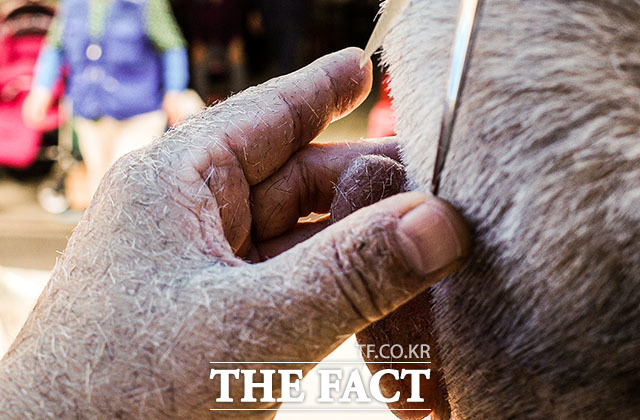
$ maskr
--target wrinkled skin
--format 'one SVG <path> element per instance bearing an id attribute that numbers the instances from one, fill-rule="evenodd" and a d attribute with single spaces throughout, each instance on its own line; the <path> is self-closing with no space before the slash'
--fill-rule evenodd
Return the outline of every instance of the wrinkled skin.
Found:
<path id="1" fill-rule="evenodd" d="M 273 418 L 275 411 L 211 412 L 210 408 L 278 408 L 278 402 L 240 403 L 243 381 L 231 385 L 232 404 L 215 403 L 221 382 L 209 379 L 209 369 L 229 366 L 209 362 L 278 361 L 300 362 L 286 367 L 308 371 L 314 366 L 302 362 L 319 361 L 347 337 L 386 315 L 462 265 L 470 250 L 469 232 L 459 214 L 444 201 L 422 193 L 404 193 L 358 211 L 324 230 L 326 220 L 317 225 L 297 225 L 297 219 L 311 211 L 327 212 L 333 198 L 333 186 L 342 172 L 360 155 L 382 155 L 398 159 L 394 141 L 367 141 L 351 144 L 307 145 L 331 121 L 345 114 L 364 99 L 371 86 L 371 64 L 359 69 L 359 49 L 348 49 L 326 57 L 293 74 L 241 93 L 178 126 L 148 147 L 124 156 L 109 170 L 59 260 L 49 282 L 15 342 L 0 363 L 0 418 L 173 418 Z M 245 362 L 242 368 L 259 368 Z M 273 396 L 280 395 L 277 381 Z"/>
<path id="2" fill-rule="evenodd" d="M 390 357 L 386 359 L 387 363 L 377 363 L 368 365 L 373 374 L 381 369 L 430 369 L 430 379 L 421 378 L 420 385 L 420 395 L 424 402 L 408 402 L 414 389 L 408 377 L 401 381 L 397 381 L 387 376 L 383 378 L 392 380 L 381 381 L 381 387 L 388 397 L 400 392 L 399 401 L 387 405 L 399 417 L 405 419 L 422 419 L 429 415 L 431 420 L 440 420 L 448 415 L 448 406 L 443 387 L 443 382 L 432 329 L 432 318 L 430 308 L 432 297 L 431 292 L 427 290 L 386 317 L 376 322 L 357 334 L 359 344 L 373 344 L 376 349 L 382 350 L 385 344 L 400 345 L 405 349 L 414 344 L 428 345 L 430 357 L 426 360 L 413 356 L 406 359 L 402 356 L 398 358 Z M 368 358 L 364 354 L 365 361 L 378 361 Z"/>
<path id="3" fill-rule="evenodd" d="M 413 391 L 409 377 L 399 382 L 388 376 L 383 376 L 380 383 L 383 394 L 389 398 L 400 391 L 400 397 L 397 402 L 388 404 L 395 414 L 405 419 L 421 419 L 431 414 L 433 420 L 448 415 L 448 405 L 444 395 L 435 344 L 432 334 L 432 321 L 429 308 L 431 303 L 431 292 L 425 291 L 384 318 L 375 322 L 357 334 L 358 343 L 362 346 L 375 346 L 368 351 L 363 351 L 364 360 L 372 363 L 368 366 L 373 373 L 385 369 L 399 368 L 410 369 L 431 369 L 431 375 L 429 379 L 422 378 L 420 385 L 420 394 L 424 401 L 419 403 L 407 403 Z M 336 187 L 336 194 L 331 206 L 331 221 L 335 223 L 357 210 L 404 191 L 406 186 L 406 174 L 401 164 L 389 158 L 377 155 L 367 155 L 355 159 L 340 178 Z M 410 346 L 423 343 L 429 347 L 429 360 L 423 360 L 416 353 L 407 358 Z M 403 354 L 398 358 L 390 357 L 389 352 L 384 353 L 386 363 L 382 363 L 379 357 L 384 345 L 402 346 Z"/>

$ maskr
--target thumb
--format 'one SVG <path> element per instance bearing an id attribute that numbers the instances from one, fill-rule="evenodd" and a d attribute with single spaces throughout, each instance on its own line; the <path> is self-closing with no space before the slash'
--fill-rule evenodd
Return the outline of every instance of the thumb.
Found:
<path id="1" fill-rule="evenodd" d="M 302 346 L 310 346 L 312 360 L 319 360 L 343 339 L 388 314 L 442 278 L 459 268 L 470 251 L 470 234 L 463 219 L 451 205 L 433 196 L 415 192 L 397 195 L 361 209 L 279 256 L 259 265 L 271 273 L 282 273 L 280 287 L 284 287 L 289 303 L 285 308 L 288 318 L 307 326 L 297 341 Z"/>

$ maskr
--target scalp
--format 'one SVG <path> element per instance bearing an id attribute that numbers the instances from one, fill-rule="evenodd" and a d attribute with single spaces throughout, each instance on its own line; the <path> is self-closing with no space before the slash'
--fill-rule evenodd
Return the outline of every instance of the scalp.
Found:
<path id="1" fill-rule="evenodd" d="M 460 209 L 475 229 L 476 244 L 473 259 L 465 270 L 434 287 L 434 322 L 454 418 L 585 418 L 595 416 L 632 419 L 640 409 L 635 393 L 640 383 L 640 240 L 640 49 L 637 36 L 640 30 L 640 1 L 558 1 L 486 0 L 440 192 Z M 412 1 L 385 43 L 385 60 L 390 66 L 392 96 L 400 118 L 397 131 L 404 144 L 404 157 L 412 189 L 426 190 L 430 182 L 458 3 L 442 0 Z"/>

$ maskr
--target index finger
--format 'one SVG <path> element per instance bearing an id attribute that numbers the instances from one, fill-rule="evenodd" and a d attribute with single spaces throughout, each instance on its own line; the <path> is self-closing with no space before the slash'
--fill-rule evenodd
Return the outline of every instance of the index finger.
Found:
<path id="1" fill-rule="evenodd" d="M 280 168 L 294 153 L 312 140 L 333 121 L 347 114 L 361 103 L 369 93 L 372 83 L 372 62 L 360 69 L 359 62 L 363 50 L 356 48 L 348 48 L 336 53 L 328 55 L 289 75 L 274 79 L 235 96 L 214 108 L 211 112 L 223 112 L 225 121 L 224 142 L 234 153 L 250 185 L 259 183 Z"/>

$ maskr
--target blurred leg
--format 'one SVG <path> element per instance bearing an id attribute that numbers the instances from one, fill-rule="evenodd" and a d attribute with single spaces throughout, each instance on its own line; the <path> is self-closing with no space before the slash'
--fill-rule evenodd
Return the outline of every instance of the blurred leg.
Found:
<path id="1" fill-rule="evenodd" d="M 103 118 L 97 121 L 85 119 L 80 117 L 74 117 L 74 126 L 78 139 L 80 149 L 87 171 L 87 181 L 89 194 L 93 195 L 98 186 L 101 179 L 112 162 L 111 158 L 113 149 L 112 140 L 114 133 L 114 124 L 115 120 L 108 118 Z"/>
<path id="2" fill-rule="evenodd" d="M 114 146 L 112 158 L 112 162 L 116 160 L 123 155 L 129 152 L 145 146 L 149 144 L 156 138 L 162 135 L 166 129 L 167 125 L 167 115 L 161 110 L 135 116 L 128 119 L 117 122 L 118 128 L 114 137 Z"/>

